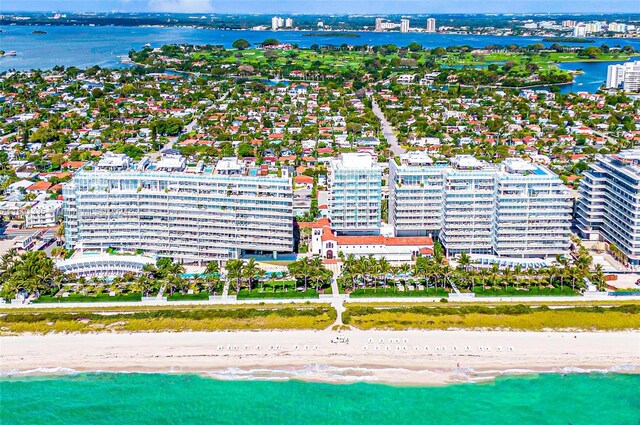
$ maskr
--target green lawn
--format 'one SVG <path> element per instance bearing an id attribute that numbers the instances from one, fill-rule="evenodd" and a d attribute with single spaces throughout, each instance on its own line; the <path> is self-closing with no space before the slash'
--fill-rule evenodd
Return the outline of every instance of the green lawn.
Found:
<path id="1" fill-rule="evenodd" d="M 309 289 L 305 292 L 301 291 L 290 290 L 286 292 L 282 292 L 281 290 L 275 292 L 269 288 L 265 288 L 262 292 L 260 288 L 249 290 L 244 289 L 240 291 L 237 298 L 238 300 L 247 299 L 282 299 L 319 298 L 318 292 L 314 289 Z"/>
<path id="2" fill-rule="evenodd" d="M 34 303 L 80 303 L 103 302 L 130 302 L 141 301 L 141 293 L 132 293 L 123 295 L 109 296 L 109 294 L 101 294 L 94 296 L 85 296 L 77 294 L 70 294 L 69 297 L 58 297 L 54 298 L 53 296 L 47 295 L 40 296 L 37 300 L 31 301 Z"/>
<path id="3" fill-rule="evenodd" d="M 203 300 L 208 300 L 210 295 L 208 291 L 203 291 L 196 294 L 182 294 L 177 292 L 170 296 L 167 296 L 167 300 L 170 301 Z"/>
<path id="4" fill-rule="evenodd" d="M 368 297 L 434 297 L 445 298 L 448 296 L 448 292 L 440 288 L 437 289 L 431 288 L 423 290 L 403 291 L 399 291 L 395 288 L 378 288 L 377 290 L 373 288 L 366 288 L 364 289 L 357 289 L 349 295 L 351 298 Z"/>
<path id="5" fill-rule="evenodd" d="M 556 287 L 552 289 L 544 287 L 541 290 L 539 287 L 535 286 L 530 287 L 529 290 L 516 290 L 515 287 L 510 286 L 505 288 L 483 290 L 482 287 L 476 287 L 473 291 L 477 297 L 485 297 L 494 296 L 498 297 L 539 296 L 579 296 L 578 292 L 572 290 L 570 286 L 565 286 L 561 289 Z"/>

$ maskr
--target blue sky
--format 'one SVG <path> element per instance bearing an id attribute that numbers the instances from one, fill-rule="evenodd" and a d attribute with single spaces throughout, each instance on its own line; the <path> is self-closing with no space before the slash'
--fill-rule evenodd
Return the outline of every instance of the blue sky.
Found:
<path id="1" fill-rule="evenodd" d="M 110 11 L 114 10 L 132 12 L 191 12 L 214 13 L 355 13 L 380 14 L 409 13 L 588 13 L 640 13 L 639 0 L 568 0 L 564 1 L 554 0 L 369 0 L 185 0 L 0 0 L 0 12 L 19 11 L 51 11 L 55 10 L 74 11 Z"/>

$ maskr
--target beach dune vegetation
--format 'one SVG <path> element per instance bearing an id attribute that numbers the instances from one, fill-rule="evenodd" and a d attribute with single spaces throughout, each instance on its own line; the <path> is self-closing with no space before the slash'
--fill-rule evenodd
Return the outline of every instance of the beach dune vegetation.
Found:
<path id="1" fill-rule="evenodd" d="M 342 316 L 343 322 L 361 329 L 391 329 L 395 330 L 412 329 L 501 329 L 539 331 L 550 329 L 559 330 L 598 330 L 607 331 L 631 329 L 640 329 L 640 305 L 631 304 L 607 308 L 603 307 L 572 307 L 551 309 L 547 306 L 534 307 L 525 305 L 509 305 L 487 306 L 472 305 L 468 306 L 445 306 L 380 307 L 349 306 Z"/>
<path id="2" fill-rule="evenodd" d="M 56 311 L 12 312 L 0 317 L 0 334 L 7 335 L 28 332 L 42 334 L 54 332 L 161 332 L 240 330 L 289 329 L 324 329 L 333 323 L 336 317 L 336 311 L 328 306 L 262 307 L 251 308 L 240 306 L 233 308 L 205 309 L 166 309 L 158 310 L 113 312 L 107 315 L 101 313 L 81 310 L 61 312 Z"/>

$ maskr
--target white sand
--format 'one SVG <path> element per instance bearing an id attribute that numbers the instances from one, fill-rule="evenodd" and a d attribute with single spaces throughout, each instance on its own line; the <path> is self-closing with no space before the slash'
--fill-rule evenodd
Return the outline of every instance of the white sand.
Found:
<path id="1" fill-rule="evenodd" d="M 640 373 L 640 332 L 491 332 L 469 331 L 351 331 L 340 333 L 325 331 L 262 331 L 251 332 L 96 334 L 63 334 L 7 336 L 0 338 L 0 368 L 5 374 L 26 371 L 39 374 L 66 368 L 82 371 L 195 372 L 222 378 L 289 378 L 335 382 L 372 381 L 402 384 L 422 384 L 435 385 L 455 381 L 481 380 L 502 373 L 516 373 L 520 371 L 572 371 L 579 369 L 617 370 Z M 349 344 L 330 342 L 338 335 L 349 338 Z"/>

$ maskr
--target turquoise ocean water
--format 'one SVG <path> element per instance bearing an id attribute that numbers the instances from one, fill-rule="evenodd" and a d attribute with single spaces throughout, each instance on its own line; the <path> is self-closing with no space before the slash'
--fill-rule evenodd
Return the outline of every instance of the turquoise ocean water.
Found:
<path id="1" fill-rule="evenodd" d="M 293 381 L 222 381 L 194 375 L 158 374 L 122 374 L 98 373 L 40 377 L 5 377 L 0 380 L 0 421 L 3 425 L 26 424 L 36 425 L 75 424 L 292 424 L 525 424 L 634 424 L 640 424 L 640 376 L 610 373 L 574 374 L 548 374 L 499 378 L 495 381 L 481 384 L 459 384 L 442 387 L 401 387 L 364 383 L 334 385 Z"/>

